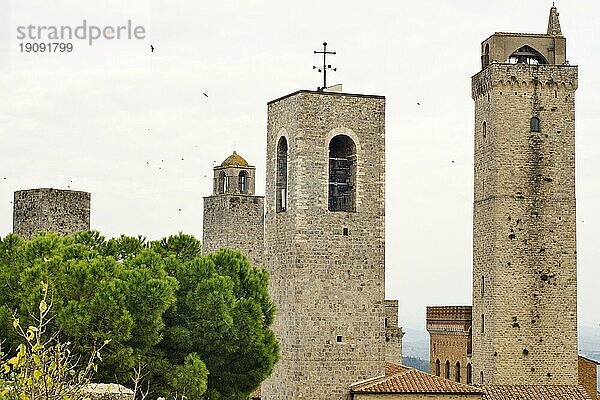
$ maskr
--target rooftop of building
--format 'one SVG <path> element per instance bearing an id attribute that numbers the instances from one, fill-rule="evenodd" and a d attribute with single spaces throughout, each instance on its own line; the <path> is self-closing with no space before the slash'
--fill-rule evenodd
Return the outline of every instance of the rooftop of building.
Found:
<path id="1" fill-rule="evenodd" d="M 585 391 L 583 387 L 579 385 L 485 385 L 480 388 L 484 391 L 483 400 L 590 400 L 591 398 Z"/>
<path id="2" fill-rule="evenodd" d="M 340 92 L 328 91 L 306 90 L 300 90 L 293 92 L 284 96 L 277 98 L 268 102 L 267 104 L 270 105 L 277 102 L 290 97 L 300 94 L 315 94 L 328 96 L 347 97 L 357 97 L 366 98 L 381 99 L 385 99 L 385 96 L 379 95 L 372 95 L 353 93 Z"/>
<path id="3" fill-rule="evenodd" d="M 215 167 L 218 168 L 236 167 L 247 168 L 251 168 L 251 167 L 247 161 L 235 151 L 234 150 L 233 154 L 228 157 L 221 163 L 219 167 Z"/>
<path id="4" fill-rule="evenodd" d="M 386 363 L 385 370 L 386 375 L 355 383 L 350 386 L 351 393 L 374 394 L 399 394 L 403 393 L 418 394 L 445 394 L 476 395 L 481 396 L 483 393 L 481 389 L 474 386 L 463 384 L 439 377 L 411 368 L 394 363 Z"/>

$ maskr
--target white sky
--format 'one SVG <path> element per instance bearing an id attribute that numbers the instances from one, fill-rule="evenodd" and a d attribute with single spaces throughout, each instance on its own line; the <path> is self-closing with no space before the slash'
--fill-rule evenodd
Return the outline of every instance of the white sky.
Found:
<path id="1" fill-rule="evenodd" d="M 0 237 L 12 231 L 12 197 L 15 190 L 39 187 L 69 188 L 92 192 L 92 227 L 109 236 L 128 234 L 157 238 L 182 231 L 202 237 L 202 197 L 212 193 L 212 168 L 235 150 L 258 168 L 257 193 L 264 194 L 266 102 L 299 89 L 315 89 L 322 79 L 311 67 L 320 61 L 313 54 L 325 40 L 339 54 L 330 60 L 338 69 L 327 83 L 343 83 L 345 92 L 386 95 L 387 219 L 386 280 L 387 297 L 400 299 L 400 321 L 406 327 L 424 329 L 425 305 L 471 304 L 473 161 L 473 105 L 470 96 L 470 77 L 480 70 L 480 42 L 496 31 L 545 33 L 550 1 L 497 0 L 361 1 L 261 1 L 123 0 L 84 1 L 0 0 Z M 600 326 L 600 275 L 598 271 L 600 226 L 600 138 L 597 131 L 600 124 L 600 41 L 598 0 L 557 1 L 563 32 L 568 41 L 568 59 L 581 67 L 577 97 L 577 152 L 578 260 L 580 324 Z M 147 40 L 96 41 L 91 47 L 78 40 L 72 53 L 20 53 L 16 27 L 20 25 L 81 25 L 84 18 L 90 25 L 123 25 L 129 20 L 146 28 Z"/>

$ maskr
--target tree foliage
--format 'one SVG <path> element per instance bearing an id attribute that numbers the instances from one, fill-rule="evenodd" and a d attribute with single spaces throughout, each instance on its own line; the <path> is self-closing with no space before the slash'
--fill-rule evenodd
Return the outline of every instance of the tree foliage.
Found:
<path id="1" fill-rule="evenodd" d="M 37 324 L 24 328 L 17 317 L 13 316 L 13 328 L 17 335 L 23 339 L 23 343 L 18 345 L 12 357 L 7 357 L 0 351 L 0 400 L 84 400 L 88 398 L 86 387 L 96 369 L 95 359 L 100 359 L 100 351 L 109 341 L 103 343 L 89 355 L 85 362 L 79 362 L 78 357 L 72 354 L 68 343 L 59 343 L 55 337 L 48 337 L 46 329 L 49 322 L 47 318 L 53 305 L 47 303 L 47 284 L 42 282 L 41 300 L 38 307 L 38 312 L 33 318 Z"/>
<path id="2" fill-rule="evenodd" d="M 130 384 L 135 367 L 144 366 L 145 379 L 151 383 L 151 395 L 169 397 L 177 393 L 191 399 L 244 399 L 269 375 L 278 355 L 278 346 L 271 328 L 274 316 L 274 308 L 268 294 L 268 275 L 266 271 L 252 266 L 241 253 L 229 249 L 202 256 L 200 243 L 192 236 L 180 234 L 150 243 L 141 237 L 120 237 L 107 240 L 96 232 L 83 232 L 64 238 L 51 233 L 36 236 L 28 242 L 13 234 L 0 241 L 0 338 L 5 339 L 4 347 L 16 348 L 23 342 L 12 328 L 12 313 L 19 313 L 22 323 L 29 324 L 41 299 L 40 282 L 47 282 L 49 295 L 53 305 L 47 329 L 63 342 L 69 341 L 77 354 L 89 354 L 107 339 L 111 344 L 105 348 L 96 379 L 100 381 Z"/>

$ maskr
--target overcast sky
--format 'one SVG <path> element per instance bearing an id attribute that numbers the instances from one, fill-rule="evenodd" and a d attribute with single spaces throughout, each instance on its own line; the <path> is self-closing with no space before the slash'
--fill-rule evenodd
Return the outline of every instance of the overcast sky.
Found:
<path id="1" fill-rule="evenodd" d="M 265 194 L 266 102 L 299 89 L 316 89 L 322 78 L 311 67 L 320 61 L 313 54 L 325 40 L 338 53 L 330 62 L 338 68 L 327 83 L 342 83 L 346 92 L 385 95 L 387 99 L 386 122 L 386 242 L 386 297 L 400 299 L 400 322 L 406 327 L 424 329 L 425 305 L 471 304 L 473 164 L 473 108 L 469 79 L 480 69 L 480 43 L 496 31 L 545 33 L 551 1 L 515 0 L 339 1 L 228 1 L 138 0 L 66 1 L 0 0 L 0 237 L 12 231 L 12 199 L 14 190 L 41 187 L 81 189 L 92 193 L 92 227 L 109 236 L 128 234 L 157 238 L 182 231 L 202 237 L 202 198 L 212 192 L 212 169 L 235 150 L 257 168 L 257 194 Z M 600 326 L 600 208 L 600 39 L 599 0 L 557 1 L 569 62 L 579 65 L 579 89 L 576 96 L 578 277 L 580 324 Z M 145 27 L 145 39 L 97 40 L 91 45 L 76 39 L 72 53 L 20 53 L 17 26 L 81 25 L 84 18 L 88 25 L 105 26 L 131 25 Z"/>

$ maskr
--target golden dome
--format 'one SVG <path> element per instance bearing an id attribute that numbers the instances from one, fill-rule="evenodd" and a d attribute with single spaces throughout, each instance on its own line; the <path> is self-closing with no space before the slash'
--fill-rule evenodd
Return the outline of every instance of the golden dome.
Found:
<path id="1" fill-rule="evenodd" d="M 249 166 L 248 162 L 234 151 L 232 155 L 227 158 L 222 162 L 221 167 L 249 167 Z"/>

